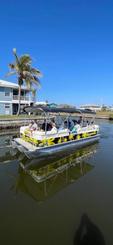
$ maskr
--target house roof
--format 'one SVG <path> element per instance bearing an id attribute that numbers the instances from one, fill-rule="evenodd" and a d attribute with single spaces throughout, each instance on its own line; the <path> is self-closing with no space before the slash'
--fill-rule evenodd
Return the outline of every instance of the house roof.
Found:
<path id="1" fill-rule="evenodd" d="M 18 89 L 19 85 L 18 84 L 7 81 L 3 80 L 0 80 L 0 87 L 14 88 Z M 28 90 L 29 92 L 29 89 L 27 87 L 23 86 L 22 87 L 23 90 Z"/>

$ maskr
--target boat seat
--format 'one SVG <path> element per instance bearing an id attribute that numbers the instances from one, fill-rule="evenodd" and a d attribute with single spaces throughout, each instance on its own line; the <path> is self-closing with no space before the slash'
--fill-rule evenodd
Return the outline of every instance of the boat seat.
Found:
<path id="1" fill-rule="evenodd" d="M 58 135 L 61 136 L 65 136 L 69 135 L 69 129 L 59 129 L 58 131 Z"/>
<path id="2" fill-rule="evenodd" d="M 32 132 L 32 137 L 38 139 L 39 140 L 43 140 L 45 137 L 46 135 L 46 138 L 54 138 L 68 136 L 69 134 L 69 130 L 67 129 L 61 129 L 63 130 L 54 131 L 56 130 L 51 131 L 53 130 L 49 131 L 46 132 L 46 133 L 43 131 L 36 131 Z"/>

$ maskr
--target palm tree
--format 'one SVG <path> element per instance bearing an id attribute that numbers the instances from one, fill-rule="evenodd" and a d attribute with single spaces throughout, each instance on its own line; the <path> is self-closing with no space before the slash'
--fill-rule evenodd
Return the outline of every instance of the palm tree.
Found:
<path id="1" fill-rule="evenodd" d="M 31 91 L 35 102 L 37 101 L 35 101 L 36 99 L 36 89 L 33 87 L 31 87 Z"/>
<path id="2" fill-rule="evenodd" d="M 27 54 L 25 54 L 19 57 L 17 54 L 16 50 L 14 47 L 13 52 L 15 59 L 14 63 L 9 64 L 10 72 L 6 75 L 16 75 L 18 80 L 19 89 L 18 96 L 19 100 L 18 109 L 17 115 L 19 115 L 20 111 L 21 97 L 21 88 L 24 83 L 26 84 L 26 86 L 32 91 L 33 95 L 35 90 L 34 91 L 33 85 L 35 85 L 39 87 L 40 85 L 39 77 L 42 75 L 40 71 L 37 69 L 32 67 L 31 65 L 32 61 L 31 57 Z"/>

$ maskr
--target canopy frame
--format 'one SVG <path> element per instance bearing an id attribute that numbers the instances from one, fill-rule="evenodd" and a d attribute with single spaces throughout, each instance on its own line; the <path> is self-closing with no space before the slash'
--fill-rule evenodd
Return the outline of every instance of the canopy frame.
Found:
<path id="1" fill-rule="evenodd" d="M 42 106 L 36 105 L 38 106 L 25 106 L 23 110 L 25 111 L 23 112 L 30 113 L 37 112 L 38 114 L 38 112 L 53 113 L 70 113 L 68 114 L 75 113 L 86 114 L 90 114 L 94 115 L 96 114 L 95 111 L 94 111 L 87 109 L 78 109 L 73 107 L 71 108 L 63 108 L 57 107 L 51 108 L 48 106 Z"/>

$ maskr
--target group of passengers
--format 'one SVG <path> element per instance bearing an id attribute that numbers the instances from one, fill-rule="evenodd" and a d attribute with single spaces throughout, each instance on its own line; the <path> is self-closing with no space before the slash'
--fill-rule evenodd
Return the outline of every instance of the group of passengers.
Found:
<path id="1" fill-rule="evenodd" d="M 51 131 L 51 133 L 57 133 L 58 129 L 69 129 L 72 133 L 73 131 L 73 133 L 77 131 L 77 128 L 81 127 L 79 126 L 84 126 L 82 127 L 89 125 L 89 122 L 88 121 L 84 121 L 82 117 L 81 115 L 80 118 L 77 120 L 69 118 L 63 122 L 59 125 L 54 121 L 56 120 L 50 120 L 52 121 L 48 122 L 46 120 L 41 124 L 38 123 L 37 120 L 30 121 L 32 122 L 29 124 L 29 128 L 31 132 L 36 130 L 43 131 Z"/>
<path id="2" fill-rule="evenodd" d="M 42 124 L 38 124 L 37 120 L 34 120 L 30 122 L 29 126 L 29 130 L 32 131 L 37 131 L 35 130 L 44 131 L 52 131 L 50 130 L 55 131 L 53 130 L 57 129 L 54 121 L 48 122 L 47 123 L 45 119 L 44 122 Z"/>

